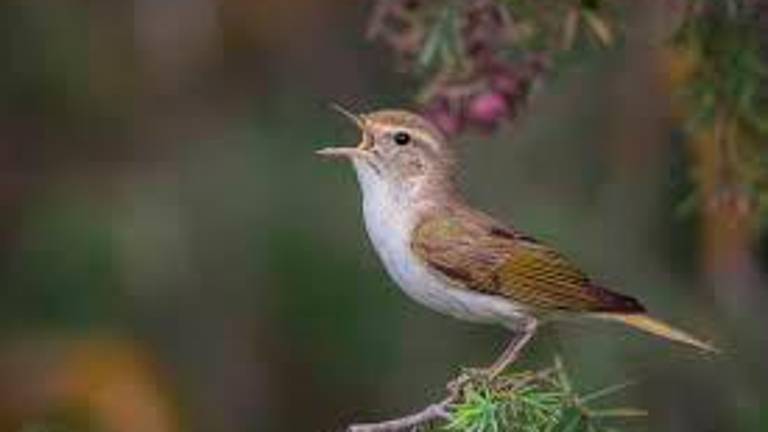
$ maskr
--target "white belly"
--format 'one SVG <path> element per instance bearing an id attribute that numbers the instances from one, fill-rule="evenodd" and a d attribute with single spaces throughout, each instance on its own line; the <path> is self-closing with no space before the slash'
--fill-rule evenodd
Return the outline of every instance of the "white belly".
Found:
<path id="1" fill-rule="evenodd" d="M 499 323 L 514 329 L 524 325 L 526 318 L 522 310 L 510 302 L 493 296 L 472 292 L 453 284 L 450 280 L 429 269 L 410 249 L 410 236 L 414 223 L 415 212 L 402 205 L 392 205 L 393 201 L 380 191 L 367 190 L 364 199 L 364 214 L 367 232 L 388 273 L 405 293 L 418 302 L 436 311 L 469 321 L 488 323 Z"/>

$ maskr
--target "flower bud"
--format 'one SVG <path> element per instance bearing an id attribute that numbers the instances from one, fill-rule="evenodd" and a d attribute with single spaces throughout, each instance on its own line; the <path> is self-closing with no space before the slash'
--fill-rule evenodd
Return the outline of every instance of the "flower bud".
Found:
<path id="1" fill-rule="evenodd" d="M 494 126 L 509 112 L 509 107 L 503 95 L 496 91 L 489 91 L 475 96 L 471 99 L 467 107 L 467 114 L 468 120 L 477 123 L 481 126 Z"/>

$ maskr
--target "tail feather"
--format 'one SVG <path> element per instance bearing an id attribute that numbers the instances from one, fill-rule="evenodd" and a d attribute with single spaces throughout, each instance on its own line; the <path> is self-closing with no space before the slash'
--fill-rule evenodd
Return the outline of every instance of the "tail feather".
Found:
<path id="1" fill-rule="evenodd" d="M 601 318 L 618 321 L 651 334 L 677 342 L 693 346 L 707 352 L 718 354 L 719 350 L 709 343 L 704 342 L 681 330 L 673 327 L 661 321 L 644 314 L 601 313 L 597 315 Z"/>

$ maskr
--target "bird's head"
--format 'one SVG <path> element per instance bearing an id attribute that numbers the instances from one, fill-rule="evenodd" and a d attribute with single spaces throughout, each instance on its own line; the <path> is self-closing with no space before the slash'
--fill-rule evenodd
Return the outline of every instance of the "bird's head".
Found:
<path id="1" fill-rule="evenodd" d="M 334 107 L 355 123 L 362 132 L 361 142 L 355 147 L 329 147 L 318 151 L 319 155 L 351 160 L 362 182 L 375 181 L 400 188 L 419 189 L 426 185 L 437 186 L 441 183 L 450 183 L 454 172 L 455 159 L 454 152 L 444 135 L 430 122 L 417 114 L 402 110 L 383 110 L 365 114 L 354 114 L 340 107 Z"/>

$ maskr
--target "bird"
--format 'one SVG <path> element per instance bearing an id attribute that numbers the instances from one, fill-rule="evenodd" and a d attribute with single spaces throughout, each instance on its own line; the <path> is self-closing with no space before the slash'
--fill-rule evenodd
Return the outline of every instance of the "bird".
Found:
<path id="1" fill-rule="evenodd" d="M 597 283 L 556 249 L 512 226 L 503 223 L 470 205 L 461 193 L 457 182 L 458 160 L 455 149 L 444 134 L 426 118 L 410 111 L 391 109 L 362 114 L 355 114 L 335 104 L 335 109 L 348 118 L 359 128 L 362 136 L 360 143 L 353 147 L 328 147 L 316 151 L 322 156 L 350 161 L 355 171 L 362 194 L 362 209 L 366 231 L 387 273 L 410 298 L 431 309 L 464 321 L 501 325 L 510 331 L 511 337 L 504 351 L 489 367 L 479 369 L 489 378 L 497 376 L 511 364 L 543 323 L 576 317 L 586 317 L 617 321 L 657 336 L 710 352 L 717 352 L 714 346 L 649 315 L 644 305 L 636 299 L 609 289 Z"/>

